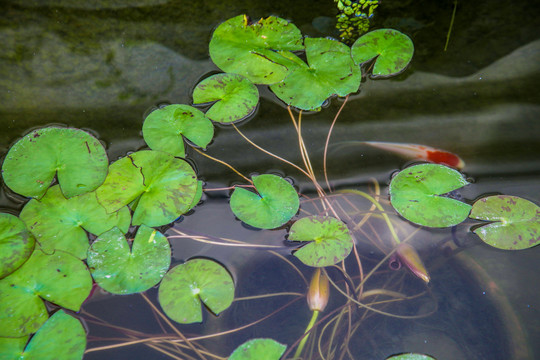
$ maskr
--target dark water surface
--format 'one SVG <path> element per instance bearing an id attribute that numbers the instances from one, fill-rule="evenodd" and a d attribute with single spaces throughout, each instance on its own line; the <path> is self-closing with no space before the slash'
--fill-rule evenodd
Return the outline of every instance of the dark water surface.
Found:
<path id="1" fill-rule="evenodd" d="M 333 186 L 371 191 L 371 178 L 380 182 L 384 197 L 391 174 L 403 167 L 407 161 L 379 150 L 356 146 L 339 146 L 347 141 L 366 140 L 426 144 L 459 154 L 466 161 L 465 174 L 475 181 L 461 192 L 464 198 L 471 201 L 483 194 L 505 193 L 540 203 L 540 46 L 538 4 L 533 1 L 459 1 L 448 50 L 443 52 L 454 1 L 384 1 L 378 9 L 373 28 L 393 27 L 409 34 L 415 45 L 415 56 L 407 72 L 391 80 L 365 81 L 359 93 L 351 96 L 333 132 L 328 171 Z M 253 18 L 276 15 L 289 19 L 310 36 L 334 36 L 330 23 L 336 13 L 333 1 L 208 1 L 124 0 L 83 2 L 74 0 L 42 1 L 4 0 L 0 28 L 0 156 L 4 156 L 10 146 L 29 130 L 55 123 L 88 129 L 105 143 L 111 160 L 146 147 L 140 132 L 145 113 L 162 103 L 190 103 L 190 91 L 206 73 L 217 70 L 208 57 L 208 44 L 213 28 L 226 19 L 245 12 Z M 349 344 L 352 359 L 384 359 L 395 352 L 414 351 L 431 354 L 438 359 L 532 359 L 540 357 L 540 283 L 537 273 L 540 248 L 514 252 L 497 250 L 484 244 L 468 230 L 471 224 L 460 224 L 455 230 L 419 231 L 414 240 L 432 278 L 428 296 L 390 308 L 392 314 L 426 314 L 436 307 L 434 315 L 410 321 L 369 312 Z M 304 293 L 307 286 L 285 261 L 264 251 L 241 251 L 200 244 L 184 239 L 171 239 L 174 265 L 195 256 L 211 257 L 224 264 L 235 278 L 237 297 L 285 291 Z M 287 230 L 257 231 L 242 226 L 228 208 L 227 192 L 208 192 L 204 197 L 205 202 L 173 226 L 184 231 L 274 245 L 282 245 Z M 261 102 L 255 117 L 240 129 L 257 144 L 296 163 L 301 163 L 296 136 L 286 109 L 269 91 L 261 90 Z M 314 194 L 313 185 L 296 170 L 252 148 L 232 129 L 219 127 L 207 153 L 228 162 L 245 174 L 274 172 L 290 177 L 302 194 Z M 311 314 L 302 298 L 271 318 L 236 335 L 203 341 L 205 347 L 225 357 L 242 341 L 256 337 L 271 337 L 290 346 L 302 334 Z M 97 294 L 83 309 L 109 322 L 156 336 L 163 331 L 140 295 L 116 296 Z M 204 324 L 179 327 L 187 335 L 207 334 L 238 327 L 263 317 L 295 298 L 283 296 L 269 299 L 236 302 L 218 318 L 206 313 Z M 322 153 L 329 126 L 343 100 L 333 99 L 323 112 L 303 115 L 303 134 L 318 176 L 322 179 Z M 194 153 L 189 155 L 207 188 L 228 186 L 242 180 L 224 167 Z M 118 349 L 88 353 L 84 359 L 162 359 L 170 358 L 142 344 Z M 373 280 L 373 286 L 394 287 L 408 294 L 421 293 L 426 287 L 409 273 L 384 271 Z M 91 341 L 88 347 L 107 345 L 125 338 L 122 333 L 87 323 L 91 337 L 118 339 L 114 341 Z M 368 270 L 384 257 L 384 251 L 359 239 L 362 261 Z M 0 195 L 1 211 L 17 213 L 25 203 L 2 188 Z M 384 226 L 374 221 L 370 238 L 390 236 Z M 282 251 L 308 278 L 313 271 Z M 334 290 L 329 307 L 336 308 L 345 300 Z M 402 226 L 412 232 L 415 228 L 402 220 Z M 157 292 L 154 288 L 147 296 L 155 301 Z"/>

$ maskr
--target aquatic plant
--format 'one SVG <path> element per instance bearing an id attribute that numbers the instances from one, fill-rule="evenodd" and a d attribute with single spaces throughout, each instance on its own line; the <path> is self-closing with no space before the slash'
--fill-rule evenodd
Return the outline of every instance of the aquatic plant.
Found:
<path id="1" fill-rule="evenodd" d="M 430 163 L 406 167 L 391 179 L 389 203 L 381 195 L 379 184 L 374 182 L 371 194 L 354 189 L 332 190 L 326 169 L 328 144 L 332 129 L 350 94 L 358 91 L 363 78 L 391 77 L 404 71 L 412 58 L 414 47 L 406 35 L 391 29 L 378 29 L 359 38 L 351 47 L 332 39 L 304 38 L 294 24 L 273 16 L 253 23 L 244 14 L 225 21 L 215 29 L 209 46 L 211 58 L 225 73 L 212 75 L 195 86 L 192 105 L 207 106 L 205 112 L 184 103 L 157 108 L 146 117 L 142 131 L 149 150 L 136 151 L 109 164 L 105 150 L 97 138 L 79 129 L 52 127 L 31 131 L 8 151 L 1 171 L 6 185 L 14 192 L 30 198 L 18 217 L 0 213 L 0 337 L 0 353 L 15 357 L 33 353 L 52 354 L 58 359 L 81 359 L 86 343 L 80 322 L 60 308 L 50 316 L 44 302 L 76 312 L 91 293 L 92 281 L 113 294 L 139 294 L 174 334 L 155 337 L 124 329 L 127 340 L 110 346 L 89 348 L 87 352 L 143 343 L 172 357 L 188 353 L 190 358 L 225 357 L 210 353 L 199 341 L 186 335 L 169 320 L 185 325 L 204 321 L 206 309 L 215 315 L 226 312 L 235 299 L 235 283 L 229 270 L 212 259 L 194 258 L 171 268 L 171 250 L 166 237 L 157 228 L 174 222 L 199 204 L 202 192 L 208 191 L 186 159 L 186 144 L 196 152 L 230 168 L 247 183 L 231 187 L 230 206 L 232 213 L 245 224 L 260 229 L 288 228 L 288 253 L 315 271 L 307 293 L 266 294 L 253 297 L 295 296 L 295 301 L 305 296 L 312 315 L 305 331 L 287 345 L 265 337 L 246 341 L 230 354 L 230 359 L 286 358 L 295 350 L 294 358 L 340 358 L 347 355 L 349 343 L 369 313 L 410 319 L 429 315 L 435 308 L 412 315 L 393 314 L 391 304 L 429 297 L 428 290 L 407 296 L 401 287 L 402 280 L 392 273 L 383 287 L 371 287 L 370 281 L 387 261 L 394 270 L 404 265 L 426 285 L 431 277 L 410 240 L 415 234 L 402 230 L 403 218 L 424 227 L 452 227 L 468 219 L 482 221 L 474 231 L 486 243 L 504 249 L 525 249 L 540 243 L 539 206 L 518 197 L 503 195 L 480 198 L 471 205 L 451 196 L 469 183 L 459 171 L 444 165 Z M 318 195 L 315 199 L 301 199 L 293 184 L 276 174 L 243 175 L 231 165 L 204 153 L 214 136 L 213 122 L 232 128 L 254 147 L 297 169 L 311 181 Z M 259 95 L 256 85 L 266 85 L 286 105 L 297 136 L 303 167 L 257 146 L 234 125 L 254 113 Z M 323 172 L 325 184 L 318 182 L 302 132 L 302 111 L 321 111 L 322 104 L 333 96 L 346 97 L 330 128 L 325 148 Z M 231 239 L 191 234 L 174 229 L 178 237 L 220 246 L 262 249 L 283 260 L 304 279 L 304 274 L 285 256 L 271 251 L 275 248 Z M 385 255 L 368 271 L 359 254 L 357 234 L 361 234 Z M 376 222 L 389 230 L 388 242 L 375 231 L 371 238 L 364 226 Z M 157 284 L 161 312 L 144 292 Z M 343 301 L 319 319 L 333 292 Z M 391 359 L 429 359 L 428 355 L 400 354 Z M 206 336 L 212 338 L 242 330 L 238 327 Z M 112 326 L 83 313 L 85 320 Z M 360 209 L 352 199 L 365 201 Z M 297 55 L 303 50 L 306 61 Z M 264 317 L 242 328 L 262 321 Z M 27 345 L 28 336 L 35 334 Z"/>

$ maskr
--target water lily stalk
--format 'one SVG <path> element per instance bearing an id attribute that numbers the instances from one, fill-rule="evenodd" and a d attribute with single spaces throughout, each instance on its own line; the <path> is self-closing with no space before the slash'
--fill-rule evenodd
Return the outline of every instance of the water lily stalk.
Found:
<path id="1" fill-rule="evenodd" d="M 310 321 L 304 333 L 304 336 L 298 346 L 294 356 L 295 359 L 299 357 L 309 336 L 309 334 L 318 317 L 319 313 L 325 309 L 328 303 L 330 287 L 328 278 L 325 272 L 322 272 L 320 268 L 317 268 L 312 276 L 307 296 L 307 302 L 310 309 L 313 313 Z"/>

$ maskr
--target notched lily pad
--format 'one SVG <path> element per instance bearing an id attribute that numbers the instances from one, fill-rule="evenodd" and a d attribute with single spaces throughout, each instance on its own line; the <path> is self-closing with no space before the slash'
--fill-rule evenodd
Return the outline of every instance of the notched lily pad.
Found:
<path id="1" fill-rule="evenodd" d="M 193 94 L 193 100 L 194 104 L 202 104 L 215 102 L 206 113 L 207 117 L 214 121 L 222 123 L 229 123 L 238 121 L 244 119 L 254 112 L 259 100 L 259 93 L 257 87 L 250 81 L 241 75 L 224 73 L 226 74 L 217 74 L 207 78 L 200 82 L 195 88 Z"/>
<path id="2" fill-rule="evenodd" d="M 352 250 L 353 244 L 352 238 L 346 225 L 338 219 L 331 217 L 315 216 L 311 216 L 300 219 L 291 226 L 288 239 L 292 241 L 310 242 L 292 253 L 306 265 L 316 267 L 322 267 L 334 265 L 346 258 Z"/>
<path id="3" fill-rule="evenodd" d="M 163 277 L 169 268 L 171 260 L 171 250 L 167 238 L 158 231 L 143 225 L 138 230 L 132 244 L 131 249 L 123 234 L 119 229 L 115 228 L 101 235 L 92 245 L 88 251 L 88 257 L 87 262 L 94 279 L 101 288 L 113 294 L 131 294 L 145 291 L 158 283 Z"/>
<path id="4" fill-rule="evenodd" d="M 228 360 L 250 360 L 254 359 L 275 360 L 279 360 L 285 351 L 287 346 L 272 339 L 264 338 L 258 338 L 256 339 L 252 339 L 245 342 L 236 348 L 230 356 Z"/>
<path id="5" fill-rule="evenodd" d="M 234 284 L 232 278 L 225 268 L 216 262 L 206 259 L 192 259 L 171 269 L 165 276 L 162 281 L 159 288 L 159 301 L 165 313 L 172 319 L 180 323 L 188 324 L 202 321 L 202 314 L 201 301 L 215 314 L 217 315 L 229 307 L 234 299 Z"/>
<path id="6" fill-rule="evenodd" d="M 369 61 L 376 58 L 371 77 L 387 77 L 396 75 L 404 71 L 411 60 L 414 52 L 414 46 L 412 40 L 406 35 L 394 29 L 379 29 L 370 32 L 360 37 L 352 46 L 351 50 L 354 61 L 359 64 Z"/>
<path id="7" fill-rule="evenodd" d="M 190 209 L 197 192 L 197 181 L 195 173 L 189 164 L 185 161 L 163 152 L 146 150 L 133 153 L 117 161 L 110 166 L 108 175 L 103 185 L 96 190 L 98 200 L 110 213 L 122 207 L 129 204 L 134 211 L 132 225 L 138 225 L 144 224 L 153 227 L 165 225 L 173 221 Z"/>
<path id="8" fill-rule="evenodd" d="M 7 213 L 0 213 L 0 279 L 11 273 L 21 266 L 30 256 L 34 248 L 35 240 L 33 236 L 27 228 L 24 222 L 15 216 Z"/>
<path id="9" fill-rule="evenodd" d="M 209 50 L 212 61 L 221 69 L 226 72 L 240 74 L 256 84 L 272 84 L 283 80 L 288 73 L 287 64 L 290 60 L 283 56 L 283 52 L 298 51 L 303 49 L 301 33 L 295 25 L 277 17 L 271 16 L 252 24 L 246 15 L 240 15 L 226 21 L 218 26 L 212 36 L 209 46 Z"/>
<path id="10" fill-rule="evenodd" d="M 350 55 L 350 47 L 340 42 L 324 38 L 306 38 L 305 42 L 308 65 L 295 55 L 291 53 L 283 53 L 284 57 L 290 59 L 293 65 L 289 66 L 289 75 L 282 81 L 271 86 L 271 90 L 285 103 L 304 110 L 314 110 L 320 108 L 324 101 L 332 95 L 344 96 L 358 90 L 361 79 L 361 70 L 354 62 Z"/>
<path id="11" fill-rule="evenodd" d="M 447 227 L 457 225 L 467 218 L 471 209 L 470 205 L 443 195 L 469 184 L 460 172 L 446 166 L 435 164 L 421 164 L 406 168 L 392 178 L 389 188 L 391 203 L 395 210 L 406 219 L 416 224 L 429 227 Z"/>
<path id="12" fill-rule="evenodd" d="M 278 176 L 270 174 L 266 174 L 251 177 L 258 194 L 243 188 L 237 187 L 231 196 L 230 203 L 231 211 L 242 221 L 251 226 L 264 229 L 272 229 L 281 226 L 290 220 L 297 212 L 299 208 L 299 200 L 297 192 L 292 185 L 282 178 Z"/>
<path id="13" fill-rule="evenodd" d="M 510 250 L 526 249 L 540 244 L 540 207 L 533 203 L 517 196 L 501 195 L 483 197 L 474 203 L 471 211 L 470 218 L 488 221 L 492 223 L 476 228 L 474 231 L 483 241 L 490 245 L 501 249 Z"/>
<path id="14" fill-rule="evenodd" d="M 184 137 L 199 147 L 204 148 L 209 144 L 213 137 L 214 133 L 213 125 L 203 112 L 193 107 L 186 105 L 170 105 L 155 110 L 148 115 L 145 120 L 142 128 L 144 140 L 151 149 L 165 152 L 178 157 L 185 157 L 185 148 L 183 138 Z"/>
<path id="15" fill-rule="evenodd" d="M 49 255 L 44 253 L 37 248 L 31 256 L 21 267 L 11 274 L 0 280 L 0 337 L 19 337 L 36 332 L 39 328 L 48 318 L 48 313 L 42 299 L 74 311 L 79 311 L 81 304 L 89 295 L 92 285 L 92 280 L 87 267 L 81 260 L 69 254 L 59 250 Z"/>
<path id="16" fill-rule="evenodd" d="M 124 207 L 115 212 L 107 213 L 105 208 L 97 202 L 96 192 L 92 192 L 66 199 L 58 186 L 52 186 L 40 200 L 33 199 L 27 203 L 21 212 L 20 217 L 26 224 L 39 242 L 42 250 L 50 254 L 57 249 L 68 252 L 81 259 L 85 259 L 89 245 L 88 233 L 99 235 L 115 227 L 119 228 L 125 233 L 129 229 L 131 217 L 128 207 Z"/>
<path id="17" fill-rule="evenodd" d="M 47 191 L 56 174 L 63 193 L 67 198 L 92 191 L 102 184 L 107 174 L 108 159 L 105 150 L 100 142 L 87 132 L 78 129 L 50 127 L 33 131 L 24 137 L 11 147 L 2 166 L 2 172 L 5 184 L 15 192 L 24 196 L 39 198 Z"/>

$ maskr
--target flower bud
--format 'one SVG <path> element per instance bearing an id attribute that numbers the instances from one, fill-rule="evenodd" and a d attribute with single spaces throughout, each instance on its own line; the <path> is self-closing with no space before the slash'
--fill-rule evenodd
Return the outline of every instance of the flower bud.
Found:
<path id="1" fill-rule="evenodd" d="M 329 297 L 329 281 L 327 277 L 325 272 L 321 272 L 320 268 L 317 268 L 314 273 L 311 280 L 307 296 L 308 305 L 311 311 L 323 311 L 328 303 Z"/>
<path id="2" fill-rule="evenodd" d="M 404 243 L 398 245 L 396 252 L 399 259 L 401 263 L 409 269 L 413 274 L 421 279 L 427 283 L 431 280 L 423 263 L 415 249 L 411 245 Z"/>

